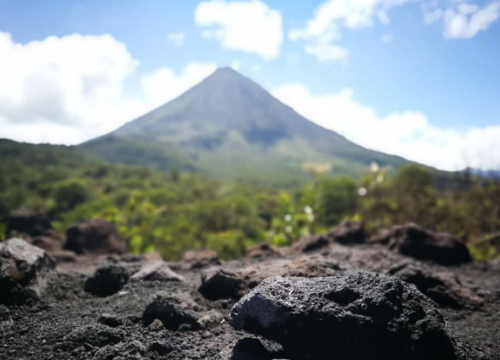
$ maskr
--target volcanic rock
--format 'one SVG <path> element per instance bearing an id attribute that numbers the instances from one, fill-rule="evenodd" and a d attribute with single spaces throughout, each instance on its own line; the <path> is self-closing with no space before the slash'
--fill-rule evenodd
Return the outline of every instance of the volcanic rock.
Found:
<path id="1" fill-rule="evenodd" d="M 470 290 L 462 286 L 458 278 L 454 274 L 442 272 L 440 273 L 432 272 L 423 265 L 410 263 L 397 264 L 389 270 L 387 274 L 396 276 L 406 282 L 413 284 L 424 294 L 443 307 L 449 307 L 459 309 L 466 307 L 473 308 L 481 305 L 483 301 Z"/>
<path id="2" fill-rule="evenodd" d="M 31 237 L 42 235 L 45 235 L 47 231 L 53 229 L 52 225 L 50 221 L 47 216 L 39 212 L 29 211 L 23 211 L 9 216 L 7 223 L 6 232 L 6 238 L 21 234 L 25 234 Z"/>
<path id="3" fill-rule="evenodd" d="M 131 278 L 131 280 L 154 281 L 177 282 L 185 282 L 185 279 L 180 275 L 171 270 L 169 265 L 162 261 L 145 265 L 140 271 L 134 274 Z"/>
<path id="4" fill-rule="evenodd" d="M 224 349 L 221 353 L 220 360 L 269 360 L 273 359 L 273 354 L 269 352 L 259 340 L 254 338 L 244 338 L 238 340 L 233 344 Z"/>
<path id="5" fill-rule="evenodd" d="M 465 244 L 458 238 L 452 235 L 445 233 L 437 233 L 425 230 L 414 224 L 406 224 L 408 225 L 394 226 L 377 239 L 382 243 L 387 243 L 390 250 L 398 252 L 403 255 L 409 256 L 421 260 L 429 260 L 444 265 L 458 265 L 472 261 L 471 256 Z"/>
<path id="6" fill-rule="evenodd" d="M 169 294 L 165 292 L 159 292 L 147 306 L 143 314 L 143 321 L 146 326 L 149 326 L 153 321 L 157 319 L 161 321 L 166 329 L 177 331 L 181 328 L 188 330 L 194 330 L 199 329 L 200 326 L 198 320 L 200 316 L 196 311 L 199 307 L 193 300 L 184 294 L 176 295 Z"/>
<path id="7" fill-rule="evenodd" d="M 365 242 L 365 234 L 362 222 L 358 221 L 343 221 L 339 226 L 332 230 L 327 234 L 327 237 L 335 241 L 344 245 L 356 244 L 360 244 Z"/>
<path id="8" fill-rule="evenodd" d="M 110 327 L 117 327 L 121 325 L 122 324 L 122 320 L 117 316 L 113 314 L 105 313 L 104 313 L 99 317 L 98 322 L 105 325 L 106 325 Z"/>
<path id="9" fill-rule="evenodd" d="M 41 291 L 45 288 L 47 276 L 52 272 L 56 265 L 55 261 L 44 251 L 27 243 L 23 240 L 13 238 L 0 245 L 0 303 L 23 302 L 29 299 L 40 300 Z"/>
<path id="10" fill-rule="evenodd" d="M 129 271 L 125 267 L 117 265 L 107 265 L 96 270 L 95 273 L 86 280 L 84 290 L 92 294 L 103 297 L 112 295 L 117 292 L 120 291 L 127 282 L 129 278 Z"/>
<path id="11" fill-rule="evenodd" d="M 311 235 L 302 238 L 292 246 L 292 250 L 303 253 L 307 253 L 321 250 L 329 246 L 331 243 L 330 239 L 324 235 Z"/>
<path id="12" fill-rule="evenodd" d="M 290 359 L 297 360 L 313 359 L 317 360 L 338 359 L 439 359 L 444 360 L 457 358 L 457 351 L 455 341 L 450 335 L 446 322 L 431 300 L 426 297 L 414 287 L 395 278 L 373 273 L 359 272 L 350 272 L 341 275 L 311 279 L 274 277 L 265 280 L 242 299 L 233 307 L 228 318 L 228 323 L 238 330 L 243 330 L 279 342 Z"/>
<path id="13" fill-rule="evenodd" d="M 112 344 L 116 344 L 120 342 L 123 338 L 123 334 L 120 330 L 112 328 L 99 324 L 89 325 L 78 327 L 71 332 L 68 336 L 65 341 L 72 347 L 76 347 L 80 345 L 88 344 L 93 346 L 102 347 Z"/>
<path id="14" fill-rule="evenodd" d="M 74 251 L 78 254 L 99 254 L 116 253 L 120 254 L 126 252 L 127 248 L 125 240 L 120 237 L 114 225 L 101 219 L 93 219 L 77 224 L 67 229 L 66 233 L 67 241 L 64 247 L 65 249 Z"/>
<path id="15" fill-rule="evenodd" d="M 198 290 L 205 298 L 210 300 L 227 299 L 239 299 L 245 294 L 248 287 L 242 276 L 233 272 L 219 268 L 210 268 L 202 273 L 201 278 L 201 284 Z"/>

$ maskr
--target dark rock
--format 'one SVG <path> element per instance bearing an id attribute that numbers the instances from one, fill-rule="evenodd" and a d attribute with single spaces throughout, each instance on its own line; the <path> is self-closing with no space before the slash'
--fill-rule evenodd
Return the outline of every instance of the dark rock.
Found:
<path id="1" fill-rule="evenodd" d="M 292 250 L 298 252 L 305 253 L 322 250 L 330 245 L 331 243 L 330 239 L 324 235 L 310 235 L 302 238 L 292 246 Z"/>
<path id="2" fill-rule="evenodd" d="M 204 271 L 201 276 L 201 284 L 198 290 L 205 298 L 210 300 L 229 299 L 239 299 L 246 293 L 247 285 L 242 277 L 233 272 L 228 271 L 220 268 L 211 268 Z"/>
<path id="3" fill-rule="evenodd" d="M 189 251 L 184 253 L 182 261 L 191 269 L 198 269 L 205 268 L 211 266 L 217 266 L 222 264 L 218 257 L 216 251 L 207 250 L 202 251 Z"/>
<path id="4" fill-rule="evenodd" d="M 263 243 L 259 245 L 258 245 L 247 250 L 246 254 L 246 258 L 253 259 L 259 259 L 273 257 L 280 256 L 280 253 L 274 249 L 268 244 L 267 243 Z"/>
<path id="5" fill-rule="evenodd" d="M 343 221 L 339 226 L 332 230 L 326 236 L 339 243 L 346 245 L 355 244 L 359 244 L 364 243 L 366 238 L 363 223 L 359 221 Z"/>
<path id="6" fill-rule="evenodd" d="M 167 263 L 166 265 L 163 261 L 150 264 L 148 264 L 144 267 L 138 272 L 134 274 L 131 278 L 132 280 L 153 281 L 178 282 L 185 282 L 185 279 L 180 275 L 171 270 Z"/>
<path id="7" fill-rule="evenodd" d="M 127 282 L 129 278 L 129 271 L 125 267 L 117 265 L 110 265 L 99 268 L 95 272 L 95 273 L 86 280 L 84 290 L 92 294 L 103 297 L 112 295 L 121 290 Z"/>
<path id="8" fill-rule="evenodd" d="M 440 273 L 432 272 L 422 265 L 409 263 L 395 265 L 395 266 L 388 270 L 387 274 L 396 276 L 406 282 L 413 284 L 424 294 L 443 307 L 447 307 L 459 309 L 466 307 L 472 308 L 477 307 L 482 305 L 483 301 L 470 290 L 462 286 L 456 275 L 449 273 Z"/>
<path id="9" fill-rule="evenodd" d="M 159 292 L 146 308 L 143 314 L 143 321 L 146 326 L 149 326 L 153 321 L 157 319 L 161 321 L 166 329 L 177 331 L 184 325 L 186 325 L 193 330 L 200 328 L 198 321 L 199 315 L 194 311 L 198 306 L 193 300 L 184 295 L 171 295 L 164 292 Z"/>
<path id="10" fill-rule="evenodd" d="M 54 269 L 56 265 L 55 261 L 44 251 L 27 243 L 23 240 L 17 239 L 10 239 L 3 243 L 0 243 L 0 303 L 21 302 L 28 300 L 39 300 L 41 293 L 45 287 L 47 277 Z"/>
<path id="11" fill-rule="evenodd" d="M 445 233 L 438 233 L 427 231 L 414 224 L 405 225 L 392 227 L 387 236 L 390 240 L 381 239 L 382 242 L 387 242 L 390 249 L 398 252 L 401 254 L 422 260 L 429 260 L 444 265 L 458 265 L 472 261 L 471 256 L 465 244 L 458 238 L 452 235 Z"/>
<path id="12" fill-rule="evenodd" d="M 68 228 L 66 232 L 67 240 L 64 248 L 75 252 L 78 254 L 99 254 L 116 253 L 120 254 L 126 252 L 127 248 L 125 240 L 119 236 L 115 227 L 113 224 L 101 219 L 91 219 Z"/>
<path id="13" fill-rule="evenodd" d="M 29 211 L 23 211 L 9 216 L 7 223 L 6 232 L 6 237 L 9 238 L 21 234 L 25 234 L 31 237 L 45 235 L 48 230 L 52 230 L 53 228 L 51 223 L 47 216 L 39 212 Z"/>
<path id="14" fill-rule="evenodd" d="M 123 338 L 123 334 L 120 330 L 112 328 L 98 324 L 99 325 L 88 325 L 76 328 L 70 333 L 66 339 L 66 341 L 74 347 L 81 345 L 86 344 L 99 347 L 103 347 L 107 345 L 119 343 Z"/>
<path id="15" fill-rule="evenodd" d="M 164 341 L 160 340 L 156 340 L 158 341 L 154 341 L 149 347 L 149 350 L 158 354 L 158 355 L 163 356 L 167 355 L 171 352 L 173 351 L 173 347 Z"/>
<path id="16" fill-rule="evenodd" d="M 110 327 L 118 327 L 122 325 L 122 320 L 117 316 L 113 314 L 104 313 L 99 317 L 98 322 L 102 324 L 106 325 Z"/>
<path id="17" fill-rule="evenodd" d="M 269 360 L 273 359 L 273 354 L 269 352 L 259 340 L 254 338 L 244 338 L 238 340 L 233 344 L 224 349 L 221 353 L 221 360 Z"/>
<path id="18" fill-rule="evenodd" d="M 304 360 L 309 359 L 321 360 L 325 359 L 439 359 L 444 360 L 457 358 L 455 339 L 450 336 L 445 320 L 436 308 L 434 303 L 412 286 L 397 279 L 373 273 L 354 272 L 335 276 L 311 279 L 303 278 L 286 278 L 278 277 L 266 279 L 236 304 L 232 309 L 228 318 L 229 323 L 237 330 L 244 330 L 279 342 L 290 359 Z"/>

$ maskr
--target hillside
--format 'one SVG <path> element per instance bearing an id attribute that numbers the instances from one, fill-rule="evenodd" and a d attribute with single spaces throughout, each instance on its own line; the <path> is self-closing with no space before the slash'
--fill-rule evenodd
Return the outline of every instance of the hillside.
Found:
<path id="1" fill-rule="evenodd" d="M 219 179 L 292 186 L 306 181 L 309 177 L 306 168 L 316 167 L 323 168 L 336 175 L 361 175 L 372 161 L 391 168 L 397 168 L 409 162 L 401 158 L 366 149 L 350 141 L 333 131 L 327 130 L 304 118 L 288 106 L 280 102 L 259 85 L 229 68 L 222 68 L 174 100 L 104 136 L 81 145 L 82 151 L 89 151 L 100 159 L 118 163 L 151 165 L 161 169 L 168 163 L 174 163 L 179 167 L 185 166 L 198 168 Z M 130 151 L 111 150 L 110 141 L 122 148 L 120 140 L 129 142 L 125 146 Z M 147 146 L 157 151 L 132 151 L 131 140 L 139 147 Z"/>

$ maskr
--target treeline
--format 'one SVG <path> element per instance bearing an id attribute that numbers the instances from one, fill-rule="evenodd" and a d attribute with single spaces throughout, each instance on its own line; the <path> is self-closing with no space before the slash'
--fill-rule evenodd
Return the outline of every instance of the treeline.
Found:
<path id="1" fill-rule="evenodd" d="M 474 247 L 477 243 L 500 230 L 500 183 L 492 179 L 476 178 L 466 173 L 447 179 L 436 179 L 427 169 L 416 166 L 408 166 L 392 177 L 374 164 L 359 182 L 350 178 L 317 175 L 306 185 L 292 191 L 238 184 L 217 182 L 199 174 L 174 172 L 165 173 L 139 167 L 109 165 L 89 160 L 65 148 L 41 147 L 16 152 L 6 156 L 5 143 L 0 164 L 0 234 L 4 233 L 5 223 L 10 213 L 24 208 L 46 212 L 60 232 L 71 224 L 90 218 L 100 217 L 115 223 L 134 252 L 144 252 L 156 249 L 167 259 L 177 259 L 185 250 L 209 248 L 216 250 L 223 259 L 241 256 L 248 247 L 265 241 L 277 246 L 288 245 L 300 237 L 324 231 L 347 219 L 362 219 L 369 230 L 374 231 L 382 227 L 411 221 L 431 230 L 451 232 L 467 240 L 477 257 L 482 258 L 496 256 L 496 251 L 491 247 Z"/>

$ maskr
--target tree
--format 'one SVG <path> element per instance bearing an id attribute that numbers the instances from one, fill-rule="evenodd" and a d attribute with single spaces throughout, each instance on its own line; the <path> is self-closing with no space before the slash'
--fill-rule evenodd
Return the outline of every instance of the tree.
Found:
<path id="1" fill-rule="evenodd" d="M 320 181 L 316 198 L 316 203 L 318 219 L 324 226 L 332 226 L 336 225 L 346 217 L 354 215 L 357 209 L 357 203 L 358 199 L 356 182 L 349 178 L 328 178 Z"/>

